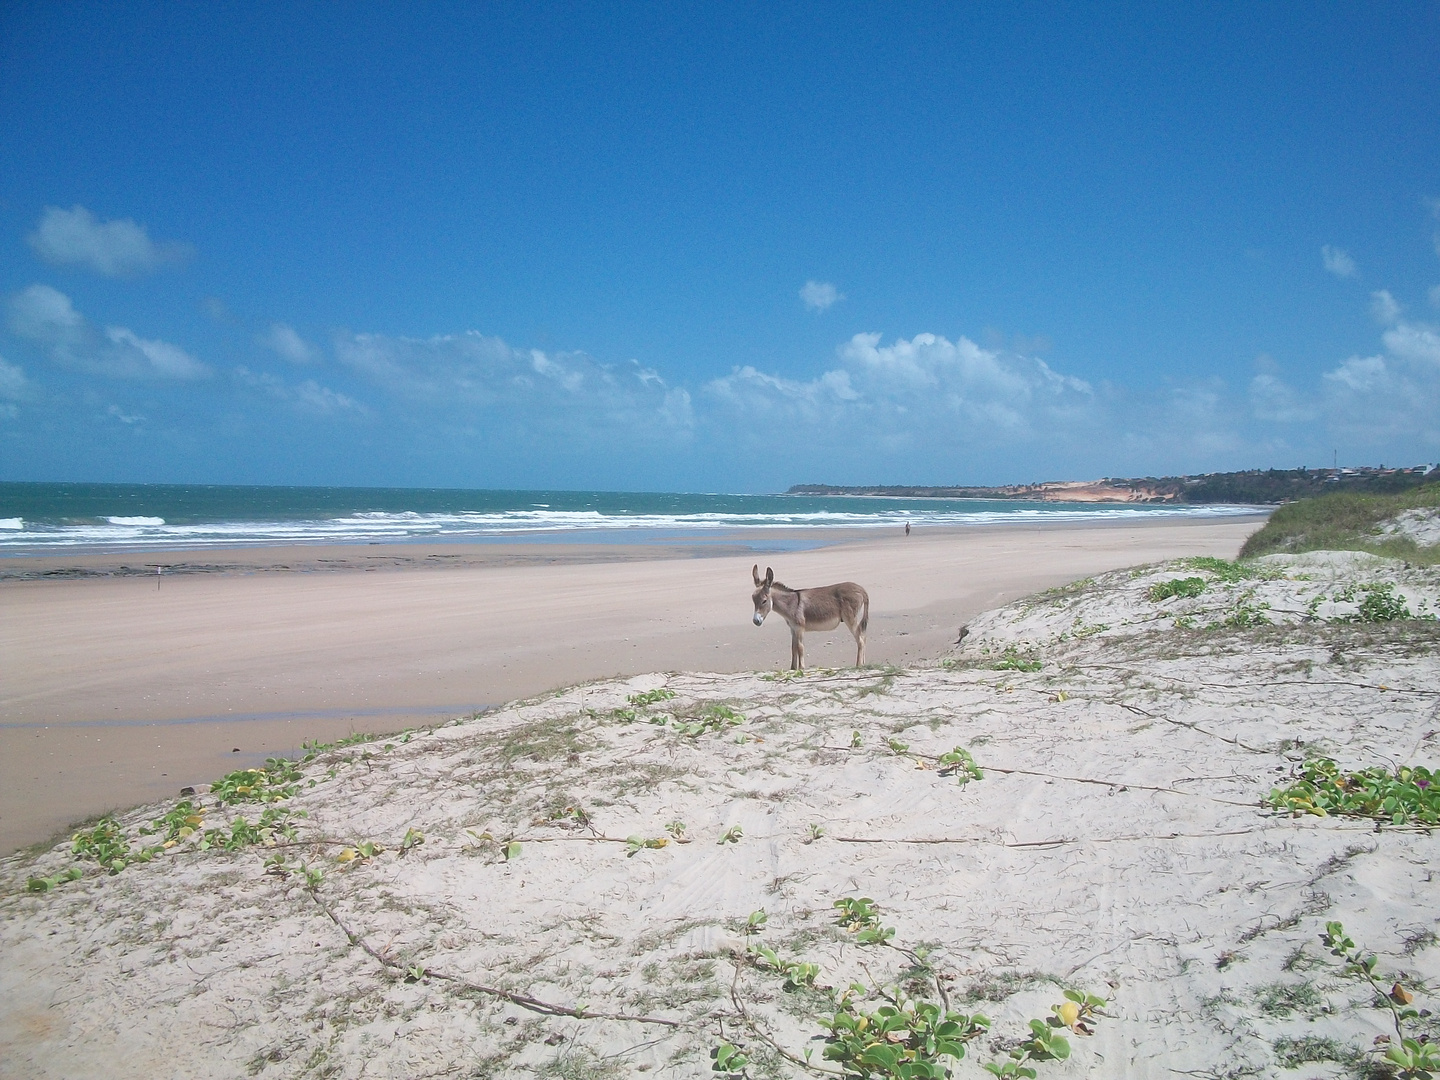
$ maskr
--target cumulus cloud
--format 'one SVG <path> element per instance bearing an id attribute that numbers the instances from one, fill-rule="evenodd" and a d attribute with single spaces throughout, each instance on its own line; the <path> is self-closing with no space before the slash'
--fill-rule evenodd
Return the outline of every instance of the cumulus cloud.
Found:
<path id="1" fill-rule="evenodd" d="M 1440 366 L 1440 333 L 1434 327 L 1419 323 L 1402 322 L 1381 336 L 1387 348 L 1397 356 L 1409 360 Z"/>
<path id="2" fill-rule="evenodd" d="M 1387 290 L 1372 292 L 1371 312 L 1386 328 L 1381 335 L 1385 353 L 1367 356 L 1353 356 L 1321 376 L 1324 423 L 1331 434 L 1339 434 L 1353 446 L 1369 446 L 1388 456 L 1397 451 L 1415 453 L 1422 446 L 1440 450 L 1440 328 L 1403 317 L 1402 309 Z"/>
<path id="3" fill-rule="evenodd" d="M 1329 272 L 1340 278 L 1351 278 L 1357 275 L 1357 267 L 1352 257 L 1345 250 L 1329 245 L 1324 245 L 1321 250 L 1324 268 Z"/>
<path id="4" fill-rule="evenodd" d="M 1373 318 L 1383 325 L 1389 325 L 1395 323 L 1403 310 L 1387 289 L 1372 292 L 1370 310 Z"/>
<path id="5" fill-rule="evenodd" d="M 693 408 L 688 390 L 670 386 L 658 372 L 632 361 L 621 365 L 600 364 L 585 353 L 513 348 L 501 339 L 473 332 L 417 338 L 370 334 L 341 335 L 334 342 L 335 357 L 348 369 L 394 397 L 434 408 L 440 414 L 495 426 L 523 427 L 527 439 L 542 429 L 562 431 L 579 439 L 602 430 L 625 429 L 633 439 L 646 440 L 687 431 L 693 424 Z"/>
<path id="6" fill-rule="evenodd" d="M 272 399 L 283 402 L 301 411 L 322 415 L 334 415 L 348 413 L 363 415 L 370 412 L 363 404 L 348 396 L 320 384 L 315 379 L 308 379 L 293 385 L 272 374 L 252 371 L 244 366 L 238 366 L 233 373 L 235 380 L 242 385 L 260 391 Z"/>
<path id="7" fill-rule="evenodd" d="M 883 345 L 878 333 L 860 333 L 837 350 L 838 366 L 810 380 L 787 379 L 744 365 L 705 386 L 706 397 L 731 412 L 770 422 L 784 420 L 842 432 L 854 442 L 862 431 L 865 437 L 882 440 L 892 450 L 926 439 L 947 443 L 965 443 L 992 437 L 1017 438 L 1062 421 L 1085 420 L 1092 407 L 1093 391 L 1086 382 L 1056 372 L 1039 359 L 984 349 L 963 336 L 954 342 L 929 332 Z"/>
<path id="8" fill-rule="evenodd" d="M 928 333 L 918 334 L 910 340 L 898 339 L 890 346 L 880 346 L 880 334 L 864 333 L 855 335 L 840 351 L 841 358 L 887 387 L 898 384 L 938 389 L 953 394 L 991 394 L 1026 400 L 1036 393 L 1068 391 L 1088 395 L 1092 389 L 1084 381 L 1057 374 L 1037 358 L 985 349 L 963 336 L 953 343 L 943 337 Z"/>
<path id="9" fill-rule="evenodd" d="M 30 385 L 22 370 L 19 366 L 8 363 L 4 358 L 0 356 L 0 398 L 9 401 L 23 400 L 29 395 Z"/>
<path id="10" fill-rule="evenodd" d="M 129 218 L 100 222 L 84 207 L 77 205 L 68 211 L 57 207 L 46 207 L 36 229 L 26 239 L 38 256 L 51 265 L 84 267 L 108 277 L 129 277 L 153 271 L 165 263 L 179 261 L 189 256 L 191 249 L 186 245 L 174 243 L 158 244 L 152 241 L 145 229 Z"/>
<path id="11" fill-rule="evenodd" d="M 1345 387 L 1350 390 L 1368 392 L 1384 385 L 1388 382 L 1389 373 L 1383 356 L 1376 355 L 1367 357 L 1354 356 L 1345 361 L 1337 368 L 1324 374 L 1323 378 L 1335 386 Z"/>
<path id="12" fill-rule="evenodd" d="M 259 343 L 273 351 L 284 359 L 296 364 L 308 364 L 316 362 L 320 359 L 319 351 L 305 341 L 293 328 L 284 323 L 273 323 L 265 334 L 258 338 Z"/>
<path id="13" fill-rule="evenodd" d="M 800 290 L 799 295 L 808 310 L 818 313 L 826 310 L 844 297 L 832 283 L 808 280 Z"/>
<path id="14" fill-rule="evenodd" d="M 1262 371 L 1251 379 L 1249 393 L 1252 413 L 1258 420 L 1280 423 L 1292 423 L 1314 420 L 1319 413 L 1313 405 L 1303 401 L 1294 389 L 1272 372 Z"/>
<path id="15" fill-rule="evenodd" d="M 51 360 L 62 366 L 106 377 L 128 379 L 194 379 L 210 374 L 207 367 L 182 349 L 164 341 L 143 339 L 125 327 L 113 326 L 100 330 L 91 325 L 74 307 L 68 296 L 46 285 L 35 284 L 8 298 L 9 325 L 13 332 L 44 347 Z"/>

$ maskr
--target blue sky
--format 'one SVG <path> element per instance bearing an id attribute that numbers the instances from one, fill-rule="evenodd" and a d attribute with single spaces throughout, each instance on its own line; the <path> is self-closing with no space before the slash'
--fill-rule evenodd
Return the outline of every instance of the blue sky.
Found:
<path id="1" fill-rule="evenodd" d="M 765 491 L 801 482 L 984 483 L 1311 465 L 1440 461 L 1440 4 L 1340 5 L 530 5 L 3 5 L 0 27 L 0 479 Z"/>

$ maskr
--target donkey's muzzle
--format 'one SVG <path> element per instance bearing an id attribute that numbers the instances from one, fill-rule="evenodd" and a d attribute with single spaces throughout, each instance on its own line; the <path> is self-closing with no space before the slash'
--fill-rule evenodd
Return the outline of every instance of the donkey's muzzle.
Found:
<path id="1" fill-rule="evenodd" d="M 753 617 L 753 624 L 758 627 L 762 625 L 765 617 L 765 615 L 757 611 Z"/>

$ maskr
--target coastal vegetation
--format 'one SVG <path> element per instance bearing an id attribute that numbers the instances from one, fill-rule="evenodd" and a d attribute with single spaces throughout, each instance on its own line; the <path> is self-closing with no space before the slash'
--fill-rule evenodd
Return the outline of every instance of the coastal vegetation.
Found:
<path id="1" fill-rule="evenodd" d="M 1426 565 L 1440 564 L 1440 546 L 1420 544 L 1412 537 L 1386 525 L 1410 511 L 1440 513 L 1440 482 L 1431 482 L 1394 493 L 1382 494 L 1343 491 L 1291 503 L 1274 511 L 1264 527 L 1247 540 L 1240 554 L 1243 560 L 1274 553 L 1296 553 L 1320 550 L 1360 551 Z"/>
<path id="2" fill-rule="evenodd" d="M 1090 482 L 1063 481 L 997 486 L 893 485 L 849 486 L 818 484 L 793 485 L 786 494 L 819 496 L 834 495 L 904 498 L 961 498 L 1008 500 L 1153 502 L 1187 504 L 1226 504 L 1273 505 L 1337 492 L 1367 494 L 1400 493 L 1434 480 L 1437 474 L 1423 465 L 1408 468 L 1272 469 L 1162 477 L 1106 478 Z"/>

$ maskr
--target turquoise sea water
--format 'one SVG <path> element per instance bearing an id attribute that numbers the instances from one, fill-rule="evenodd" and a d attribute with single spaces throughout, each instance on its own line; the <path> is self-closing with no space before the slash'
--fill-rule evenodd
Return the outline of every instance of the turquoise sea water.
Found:
<path id="1" fill-rule="evenodd" d="M 0 482 L 0 555 L 90 550 L 152 550 L 258 544 L 482 541 L 533 542 L 700 538 L 737 530 L 807 530 L 923 527 L 1054 521 L 1219 517 L 1255 513 L 1254 507 L 1119 505 L 1013 501 L 706 494 L 180 485 L 50 484 Z"/>

